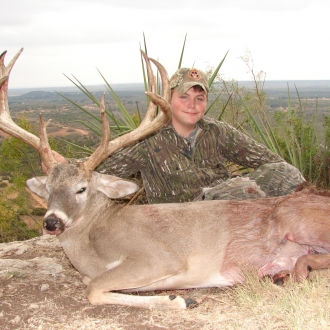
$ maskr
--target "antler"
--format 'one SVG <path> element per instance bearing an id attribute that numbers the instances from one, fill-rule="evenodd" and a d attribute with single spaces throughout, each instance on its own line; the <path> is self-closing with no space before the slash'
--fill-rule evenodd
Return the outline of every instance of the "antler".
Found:
<path id="1" fill-rule="evenodd" d="M 49 121 L 45 123 L 40 114 L 39 128 L 40 134 L 40 138 L 27 131 L 26 131 L 14 123 L 10 115 L 8 103 L 8 86 L 9 76 L 12 69 L 17 59 L 24 49 L 22 48 L 14 57 L 6 67 L 4 63 L 4 59 L 7 52 L 3 52 L 0 56 L 0 129 L 10 135 L 19 139 L 28 144 L 38 151 L 41 157 L 43 162 L 46 166 L 48 170 L 57 163 L 53 155 L 47 139 L 46 128 L 49 122 Z"/>
<path id="2" fill-rule="evenodd" d="M 85 171 L 91 172 L 105 159 L 110 155 L 122 148 L 132 143 L 144 138 L 157 130 L 170 121 L 171 117 L 171 109 L 169 104 L 170 96 L 170 87 L 168 75 L 164 67 L 160 63 L 155 60 L 150 58 L 141 50 L 141 51 L 146 63 L 149 85 L 149 91 L 145 93 L 151 100 L 146 114 L 140 125 L 136 129 L 109 142 L 110 134 L 109 125 L 104 112 L 104 94 L 101 101 L 100 108 L 103 130 L 102 140 L 99 146 L 91 156 L 87 160 L 84 164 Z M 151 67 L 150 60 L 156 65 L 160 74 L 162 82 L 162 96 L 156 94 L 156 89 L 155 78 Z M 161 108 L 161 109 L 155 118 L 155 115 L 157 105 Z"/>
<path id="3" fill-rule="evenodd" d="M 100 105 L 100 109 L 103 131 L 101 142 L 99 146 L 83 165 L 84 169 L 90 173 L 106 158 L 113 153 L 126 146 L 155 132 L 171 119 L 171 109 L 169 104 L 170 96 L 170 88 L 168 75 L 165 69 L 160 63 L 153 59 L 149 59 L 147 55 L 141 50 L 146 63 L 149 83 L 149 91 L 145 93 L 151 100 L 145 117 L 138 128 L 109 142 L 110 138 L 110 131 L 108 122 L 105 114 L 104 97 L 103 93 Z M 23 47 L 13 58 L 6 68 L 4 64 L 4 59 L 6 51 L 1 54 L 0 61 L 0 129 L 12 136 L 17 138 L 30 145 L 38 151 L 48 171 L 57 163 L 48 142 L 46 128 L 50 120 L 45 123 L 40 114 L 39 127 L 39 138 L 31 133 L 26 131 L 14 123 L 10 115 L 8 103 L 8 81 L 11 70 L 17 59 L 23 50 Z M 151 66 L 150 60 L 155 64 L 159 71 L 162 81 L 162 96 L 156 94 L 156 89 L 155 80 Z M 157 105 L 163 110 L 155 116 Z"/>

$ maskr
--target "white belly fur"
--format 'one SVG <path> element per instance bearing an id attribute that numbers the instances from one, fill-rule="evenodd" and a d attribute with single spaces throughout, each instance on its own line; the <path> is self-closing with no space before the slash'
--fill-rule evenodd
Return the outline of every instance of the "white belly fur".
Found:
<path id="1" fill-rule="evenodd" d="M 127 290 L 123 290 L 124 292 L 141 291 L 169 290 L 178 289 L 200 288 L 213 287 L 220 287 L 231 286 L 236 283 L 234 280 L 226 278 L 218 273 L 216 273 L 206 278 L 204 278 L 201 273 L 198 277 L 196 276 L 189 276 L 189 274 L 183 273 L 177 275 L 171 276 L 143 287 Z"/>

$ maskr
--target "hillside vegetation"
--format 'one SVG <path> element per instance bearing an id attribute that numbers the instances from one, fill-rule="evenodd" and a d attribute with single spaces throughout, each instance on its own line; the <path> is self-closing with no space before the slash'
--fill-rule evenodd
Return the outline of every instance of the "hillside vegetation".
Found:
<path id="1" fill-rule="evenodd" d="M 301 169 L 307 179 L 323 188 L 329 186 L 329 168 L 328 145 L 330 122 L 330 81 L 264 82 L 260 80 L 249 82 L 223 81 L 220 76 L 212 88 L 209 104 L 213 104 L 207 115 L 224 120 L 251 135 L 262 143 L 268 143 L 259 133 L 255 124 L 260 125 L 264 134 L 270 136 L 269 127 L 276 140 L 277 145 L 272 144 L 276 152 L 281 152 L 284 158 Z M 37 129 L 37 122 L 40 112 L 46 120 L 51 119 L 48 129 L 52 148 L 67 157 L 81 158 L 86 156 L 99 143 L 99 136 L 85 124 L 90 121 L 87 112 L 98 118 L 99 110 L 94 101 L 84 93 L 71 87 L 59 89 L 62 95 L 54 91 L 46 90 L 27 91 L 21 90 L 11 90 L 9 100 L 12 117 L 23 127 L 35 133 Z M 6 137 L 0 132 L 0 242 L 24 239 L 39 235 L 41 228 L 40 220 L 44 212 L 43 208 L 31 199 L 24 186 L 25 179 L 37 175 L 42 175 L 39 157 L 34 150 L 15 139 Z M 142 84 L 122 86 L 115 93 L 130 115 L 138 122 L 148 107 Z M 117 101 L 107 91 L 106 100 L 106 109 L 116 118 L 122 118 L 122 113 Z M 104 89 L 100 86 L 91 88 L 91 93 L 96 100 L 100 99 Z M 144 203 L 143 196 L 137 200 Z M 296 152 L 300 158 L 294 157 Z M 253 121 L 249 112 L 254 116 Z"/>

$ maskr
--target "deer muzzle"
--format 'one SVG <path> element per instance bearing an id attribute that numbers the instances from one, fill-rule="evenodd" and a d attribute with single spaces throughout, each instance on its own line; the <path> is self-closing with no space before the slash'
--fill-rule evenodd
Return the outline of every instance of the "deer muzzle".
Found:
<path id="1" fill-rule="evenodd" d="M 61 233 L 65 227 L 63 221 L 60 219 L 54 214 L 51 214 L 45 218 L 44 221 L 44 228 L 48 234 L 57 235 Z"/>

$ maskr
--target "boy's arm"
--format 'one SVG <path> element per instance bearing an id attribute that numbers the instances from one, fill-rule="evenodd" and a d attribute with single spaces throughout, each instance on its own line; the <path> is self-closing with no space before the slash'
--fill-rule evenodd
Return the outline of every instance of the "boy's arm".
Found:
<path id="1" fill-rule="evenodd" d="M 284 160 L 281 156 L 277 154 L 272 151 L 267 147 L 251 138 L 245 134 L 236 129 L 229 126 L 230 125 L 225 125 L 225 133 L 223 136 L 224 149 L 225 157 L 231 161 L 240 165 L 252 168 L 256 168 L 264 164 L 269 163 L 283 162 Z"/>

